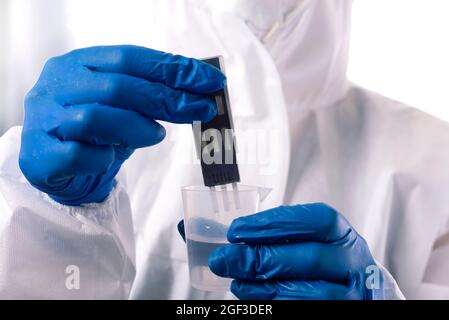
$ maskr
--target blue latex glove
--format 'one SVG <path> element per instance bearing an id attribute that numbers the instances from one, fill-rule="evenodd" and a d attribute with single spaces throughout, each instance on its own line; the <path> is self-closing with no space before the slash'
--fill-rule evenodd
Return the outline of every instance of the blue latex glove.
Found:
<path id="1" fill-rule="evenodd" d="M 114 187 L 114 178 L 123 162 L 133 153 L 134 149 L 158 144 L 165 137 L 165 130 L 155 119 L 177 123 L 190 123 L 196 120 L 209 121 L 216 115 L 215 101 L 204 95 L 223 88 L 225 77 L 219 70 L 198 60 L 135 46 L 104 46 L 76 50 L 65 55 L 51 59 L 47 62 L 39 79 L 25 99 L 25 116 L 19 162 L 21 170 L 30 183 L 60 203 L 71 205 L 103 201 Z"/>
<path id="2" fill-rule="evenodd" d="M 234 220 L 228 231 L 228 239 L 232 244 L 223 246 L 215 250 L 209 258 L 209 265 L 212 271 L 220 276 L 234 278 L 230 290 L 241 299 L 372 299 L 375 289 L 377 297 L 382 293 L 383 273 L 378 269 L 365 241 L 337 211 L 322 203 L 291 206 L 283 206 Z"/>

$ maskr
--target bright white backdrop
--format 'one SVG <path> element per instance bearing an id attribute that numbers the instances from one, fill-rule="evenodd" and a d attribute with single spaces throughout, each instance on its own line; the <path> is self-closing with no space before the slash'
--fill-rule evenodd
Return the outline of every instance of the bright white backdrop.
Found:
<path id="1" fill-rule="evenodd" d="M 348 75 L 351 80 L 363 86 L 395 99 L 423 110 L 449 122 L 449 0 L 355 0 L 353 8 L 351 54 Z"/>

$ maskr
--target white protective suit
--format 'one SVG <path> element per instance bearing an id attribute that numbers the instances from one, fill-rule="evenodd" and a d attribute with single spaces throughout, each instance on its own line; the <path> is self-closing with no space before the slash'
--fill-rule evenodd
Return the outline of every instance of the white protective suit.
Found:
<path id="1" fill-rule="evenodd" d="M 68 9 L 67 25 L 45 18 L 43 6 L 61 1 L 27 1 L 33 19 L 38 19 L 27 32 L 39 35 L 44 44 L 53 45 L 47 53 L 56 54 L 81 46 L 130 42 L 161 50 L 200 58 L 217 55 L 224 55 L 237 138 L 242 183 L 273 188 L 272 192 L 263 205 L 264 209 L 288 203 L 326 202 L 342 213 L 368 242 L 373 256 L 390 271 L 407 298 L 449 298 L 449 204 L 445 193 L 449 188 L 449 125 L 421 112 L 351 84 L 346 80 L 351 0 L 259 1 L 190 1 L 184 0 L 102 1 L 103 6 L 112 10 L 94 11 L 99 1 L 81 1 L 82 23 L 72 24 L 78 15 Z M 67 207 L 56 204 L 28 183 L 18 168 L 18 153 L 20 145 L 20 127 L 11 128 L 0 140 L 0 298 L 224 298 L 222 294 L 201 292 L 190 287 L 185 246 L 175 227 L 182 217 L 181 186 L 202 183 L 200 167 L 195 160 L 191 126 L 163 124 L 168 128 L 168 136 L 160 145 L 137 151 L 126 164 L 111 195 L 104 203 L 82 207 Z M 43 48 L 38 45 L 36 49 L 40 54 L 25 56 L 17 67 L 22 73 L 8 79 L 7 89 L 26 75 L 26 66 L 42 67 Z M 401 297 L 390 276 L 386 284 L 389 298 Z M 79 269 L 79 287 L 67 280 L 74 267 Z M 135 33 L 122 32 L 122 21 L 134 21 Z M 18 52 L 28 49 L 27 42 L 13 39 Z M 106 43 L 94 43 L 89 40 L 92 34 L 105 39 Z M 85 29 L 75 30 L 72 25 L 83 25 Z M 136 19 L 120 19 L 136 14 Z"/>

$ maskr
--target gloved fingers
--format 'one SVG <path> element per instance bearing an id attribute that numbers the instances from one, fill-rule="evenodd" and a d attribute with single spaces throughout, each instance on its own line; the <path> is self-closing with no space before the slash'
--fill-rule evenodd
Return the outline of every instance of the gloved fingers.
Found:
<path id="1" fill-rule="evenodd" d="M 120 45 L 118 46 L 103 46 L 80 49 L 74 51 L 62 57 L 68 59 L 75 58 L 84 66 L 100 72 L 117 73 L 121 73 L 145 79 L 154 82 L 160 82 L 172 88 L 183 89 L 194 93 L 203 94 L 212 93 L 223 88 L 226 78 L 218 69 L 210 65 L 195 59 L 163 52 L 143 47 L 127 45 Z"/>
<path id="2" fill-rule="evenodd" d="M 352 230 L 350 225 L 337 211 L 325 204 L 321 203 L 313 203 L 311 204 L 288 206 L 282 206 L 251 215 L 238 218 L 233 221 L 228 231 L 228 240 L 233 243 L 240 242 L 251 244 L 283 243 L 293 241 L 307 241 L 334 242 L 346 237 Z"/>
<path id="3" fill-rule="evenodd" d="M 22 144 L 19 162 L 21 169 L 24 173 L 29 181 L 43 191 L 47 193 L 52 193 L 53 189 L 61 190 L 61 184 L 68 183 L 71 177 L 82 175 L 98 175 L 106 172 L 112 164 L 114 160 L 114 151 L 112 147 L 108 146 L 98 146 L 72 141 L 60 141 L 57 137 L 53 137 L 48 135 L 40 129 L 35 129 L 25 130 L 22 133 Z M 39 170 L 35 168 L 36 162 L 40 164 Z"/>
<path id="4" fill-rule="evenodd" d="M 54 135 L 60 139 L 65 141 L 69 140 L 76 141 L 98 145 L 122 145 L 137 148 L 149 146 L 159 143 L 165 136 L 165 129 L 154 120 L 145 118 L 135 111 L 116 108 L 99 104 L 84 104 L 64 107 L 59 107 L 57 112 L 60 116 L 60 121 L 56 124 L 49 124 L 48 133 Z"/>
<path id="5" fill-rule="evenodd" d="M 212 98 L 206 96 L 202 96 L 171 88 L 163 84 L 121 74 L 95 72 L 88 70 L 74 74 L 70 79 L 62 80 L 55 92 L 50 94 L 60 105 L 73 105 L 98 103 L 115 107 L 131 109 L 149 118 L 177 123 L 190 123 L 196 120 L 201 121 L 209 121 L 217 114 L 216 105 Z"/>
<path id="6" fill-rule="evenodd" d="M 345 283 L 350 268 L 349 261 L 351 261 L 348 251 L 343 247 L 315 242 L 305 242 L 303 243 L 279 244 L 255 246 L 243 244 L 235 244 L 225 245 L 218 248 L 211 254 L 208 261 L 211 271 L 219 276 L 243 280 L 255 280 L 292 279 L 325 280 L 334 282 Z"/>
<path id="7" fill-rule="evenodd" d="M 262 282 L 258 282 L 234 280 L 231 285 L 231 292 L 238 298 L 244 300 L 270 300 L 268 299 L 280 300 L 359 300 L 363 299 L 363 294 L 355 286 L 353 282 L 347 285 L 318 280 L 316 281 L 292 280 L 270 281 Z"/>

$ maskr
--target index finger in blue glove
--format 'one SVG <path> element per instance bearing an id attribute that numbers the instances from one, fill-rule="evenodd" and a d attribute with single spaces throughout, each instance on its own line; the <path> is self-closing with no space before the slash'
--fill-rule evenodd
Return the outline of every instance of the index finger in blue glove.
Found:
<path id="1" fill-rule="evenodd" d="M 99 46 L 75 50 L 63 57 L 67 58 L 74 57 L 89 69 L 101 72 L 116 73 L 122 73 L 152 81 L 162 83 L 172 88 L 183 89 L 194 93 L 201 94 L 213 93 L 223 88 L 226 79 L 222 72 L 214 67 L 201 61 L 195 59 L 163 52 L 139 46 L 125 45 L 117 46 Z"/>
<path id="2" fill-rule="evenodd" d="M 214 100 L 207 96 L 199 95 L 176 89 L 171 88 L 163 84 L 142 79 L 123 74 L 103 73 L 94 72 L 87 70 L 79 70 L 73 72 L 68 76 L 57 75 L 57 83 L 47 84 L 53 80 L 42 81 L 30 92 L 29 97 L 40 96 L 48 97 L 63 106 L 70 105 L 99 103 L 105 105 L 133 110 L 148 118 L 176 123 L 190 123 L 194 121 L 209 121 L 216 115 L 217 109 Z M 48 77 L 54 77 L 51 73 Z"/>
<path id="3" fill-rule="evenodd" d="M 348 257 L 351 253 L 351 245 L 346 246 L 342 246 L 327 244 L 316 242 L 303 242 L 301 243 L 277 244 L 255 246 L 243 244 L 232 244 L 222 246 L 213 251 L 209 258 L 209 268 L 216 274 L 220 276 L 243 280 L 262 281 L 273 279 L 318 279 L 342 283 L 346 282 L 349 271 L 353 269 L 352 262 Z M 353 236 L 354 240 L 348 239 L 350 244 L 358 239 Z"/>
<path id="4" fill-rule="evenodd" d="M 289 206 L 283 206 L 271 209 L 255 214 L 238 218 L 233 221 L 228 231 L 228 239 L 231 243 L 244 242 L 249 244 L 282 243 L 293 241 L 310 241 L 333 242 L 345 237 L 352 230 L 350 224 L 335 210 L 326 204 L 320 203 L 314 203 L 310 204 Z"/>

